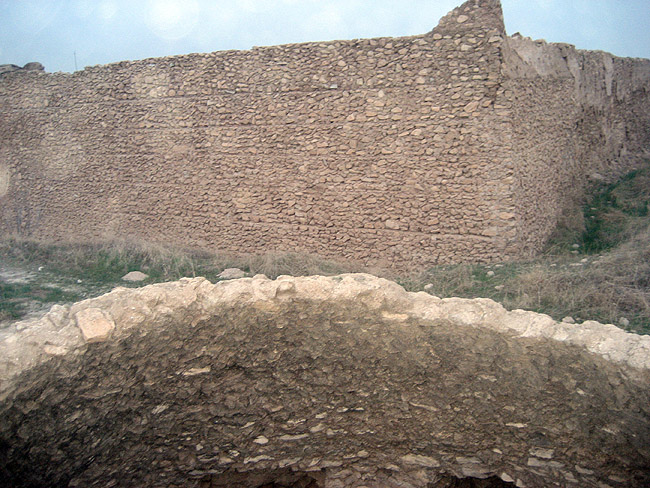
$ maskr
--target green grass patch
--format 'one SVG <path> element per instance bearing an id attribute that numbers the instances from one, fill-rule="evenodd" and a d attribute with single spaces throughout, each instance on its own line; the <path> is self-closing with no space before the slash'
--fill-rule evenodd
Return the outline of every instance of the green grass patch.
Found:
<path id="1" fill-rule="evenodd" d="M 64 290 L 60 288 L 52 286 L 43 286 L 27 283 L 19 283 L 17 284 L 0 282 L 0 320 L 7 320 L 20 318 L 26 314 L 28 310 L 28 304 L 30 301 L 45 304 L 52 304 L 78 301 L 81 297 L 80 294 Z"/>

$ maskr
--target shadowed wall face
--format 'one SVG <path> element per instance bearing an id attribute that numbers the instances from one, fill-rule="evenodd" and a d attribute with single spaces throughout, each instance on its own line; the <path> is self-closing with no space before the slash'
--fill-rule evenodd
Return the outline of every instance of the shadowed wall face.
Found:
<path id="1" fill-rule="evenodd" d="M 556 324 L 550 318 L 529 312 L 508 312 L 490 300 L 439 299 L 423 294 L 407 293 L 396 284 L 367 275 L 345 275 L 337 277 L 288 278 L 272 281 L 261 276 L 213 285 L 202 278 L 136 289 L 118 289 L 105 296 L 54 310 L 38 322 L 20 324 L 19 330 L 0 335 L 0 475 L 13 486 L 130 486 L 239 487 L 281 486 L 314 487 L 409 486 L 417 488 L 465 486 L 519 486 L 542 487 L 575 483 L 579 486 L 647 486 L 650 437 L 650 339 L 596 323 L 578 325 Z M 483 483 L 470 484 L 470 478 L 491 479 Z"/>
<path id="2" fill-rule="evenodd" d="M 70 75 L 20 72 L 4 74 L 0 82 L 0 224 L 3 232 L 56 240 L 103 240 L 128 235 L 161 242 L 252 253 L 286 249 L 399 268 L 449 262 L 499 260 L 524 256 L 539 248 L 566 206 L 581 195 L 587 165 L 578 124 L 587 108 L 611 121 L 623 109 L 638 105 L 628 89 L 593 100 L 580 94 L 608 79 L 623 81 L 647 105 L 647 76 L 636 68 L 643 61 L 620 63 L 608 71 L 596 64 L 578 87 L 576 70 L 534 70 L 543 57 L 525 56 L 523 46 L 506 37 L 500 4 L 495 0 L 471 0 L 447 15 L 431 33 L 422 36 L 303 44 L 162 58 L 94 67 Z M 632 125 L 618 122 L 606 150 L 597 152 L 598 160 L 613 161 L 626 141 L 635 141 L 629 151 L 636 155 L 648 142 L 642 124 Z M 647 112 L 636 110 L 637 115 L 647 124 Z"/>

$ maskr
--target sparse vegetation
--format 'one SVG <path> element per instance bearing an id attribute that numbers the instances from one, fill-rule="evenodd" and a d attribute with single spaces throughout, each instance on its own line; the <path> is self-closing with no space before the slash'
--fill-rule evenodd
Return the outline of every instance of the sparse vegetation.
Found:
<path id="1" fill-rule="evenodd" d="M 521 308 L 548 314 L 558 320 L 570 316 L 578 322 L 586 319 L 616 324 L 628 330 L 646 334 L 650 332 L 650 167 L 628 174 L 617 183 L 597 189 L 580 217 L 556 232 L 543 255 L 535 260 L 501 264 L 440 266 L 407 275 L 376 269 L 369 270 L 298 253 L 269 253 L 262 256 L 237 257 L 200 251 L 180 250 L 157 245 L 129 242 L 117 242 L 100 245 L 45 245 L 18 239 L 6 239 L 0 243 L 0 258 L 4 264 L 25 270 L 33 279 L 13 283 L 0 279 L 0 320 L 15 319 L 29 311 L 28 303 L 49 304 L 76 300 L 105 293 L 116 286 L 134 286 L 178 279 L 185 276 L 203 276 L 215 282 L 223 268 L 237 267 L 251 274 L 263 273 L 272 278 L 282 275 L 334 274 L 365 271 L 395 280 L 411 291 L 427 290 L 438 297 L 485 297 L 494 299 L 509 309 Z M 150 277 L 142 284 L 131 284 L 120 281 L 123 275 L 132 270 L 144 271 Z"/>

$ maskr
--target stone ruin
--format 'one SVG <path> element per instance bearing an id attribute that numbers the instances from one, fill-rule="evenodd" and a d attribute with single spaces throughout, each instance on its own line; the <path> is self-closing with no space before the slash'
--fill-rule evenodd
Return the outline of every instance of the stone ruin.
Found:
<path id="1" fill-rule="evenodd" d="M 16 71 L 22 72 L 37 71 L 44 72 L 44 67 L 41 63 L 35 62 L 29 62 L 22 67 L 12 64 L 0 64 L 0 75 L 7 73 L 18 72 Z"/>
<path id="2" fill-rule="evenodd" d="M 490 262 L 529 257 L 541 249 L 563 215 L 578 208 L 590 175 L 612 178 L 642 165 L 650 156 L 650 62 L 507 35 L 499 0 L 469 0 L 440 20 L 431 32 L 418 36 L 308 43 L 120 62 L 70 73 L 15 72 L 0 76 L 0 232 L 53 241 L 103 241 L 126 235 L 148 241 L 241 253 L 301 252 L 373 266 L 407 269 L 444 263 Z"/>
<path id="3" fill-rule="evenodd" d="M 613 326 L 590 322 L 578 325 L 555 322 L 548 316 L 522 311 L 508 311 L 490 299 L 439 299 L 424 292 L 409 293 L 395 283 L 364 274 L 350 274 L 332 277 L 281 277 L 273 281 L 262 275 L 214 284 L 200 277 L 135 289 L 118 288 L 106 295 L 67 306 L 56 306 L 41 319 L 18 323 L 0 332 L 0 477 L 6 486 L 127 487 L 139 486 L 182 487 L 416 488 L 449 487 L 650 487 L 650 338 L 627 333 Z"/>

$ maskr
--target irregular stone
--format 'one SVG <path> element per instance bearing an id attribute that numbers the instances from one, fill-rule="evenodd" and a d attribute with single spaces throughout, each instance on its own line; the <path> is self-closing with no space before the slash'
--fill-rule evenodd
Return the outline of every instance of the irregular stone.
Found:
<path id="1" fill-rule="evenodd" d="M 61 356 L 67 353 L 67 349 L 65 347 L 47 344 L 43 349 L 46 354 L 56 356 Z"/>
<path id="2" fill-rule="evenodd" d="M 479 102 L 475 101 L 471 101 L 473 102 L 468 103 L 464 108 L 465 111 L 469 113 L 473 112 L 478 108 L 479 104 Z"/>
<path id="3" fill-rule="evenodd" d="M 0 67 L 0 74 L 8 73 L 22 69 L 18 66 L 13 64 L 1 64 Z"/>
<path id="4" fill-rule="evenodd" d="M 83 338 L 87 343 L 102 342 L 107 339 L 115 328 L 115 324 L 108 314 L 98 308 L 89 308 L 78 311 L 75 315 L 76 322 L 82 334 Z"/>
<path id="5" fill-rule="evenodd" d="M 528 451 L 530 455 L 538 458 L 547 459 L 552 459 L 554 454 L 554 449 L 542 448 L 532 448 Z"/>
<path id="6" fill-rule="evenodd" d="M 226 268 L 217 276 L 221 279 L 227 280 L 234 279 L 239 279 L 245 277 L 246 273 L 242 270 L 238 268 Z"/>
<path id="7" fill-rule="evenodd" d="M 148 275 L 139 271 L 131 271 L 123 276 L 121 279 L 124 281 L 133 282 L 138 282 L 143 281 L 148 278 Z"/>
<path id="8" fill-rule="evenodd" d="M 401 461 L 406 464 L 412 464 L 424 467 L 431 468 L 435 468 L 440 467 L 440 462 L 432 457 L 414 454 L 410 454 L 400 457 Z"/>
<path id="9" fill-rule="evenodd" d="M 400 228 L 400 223 L 394 220 L 386 220 L 385 225 L 387 229 L 395 230 L 399 230 Z"/>

